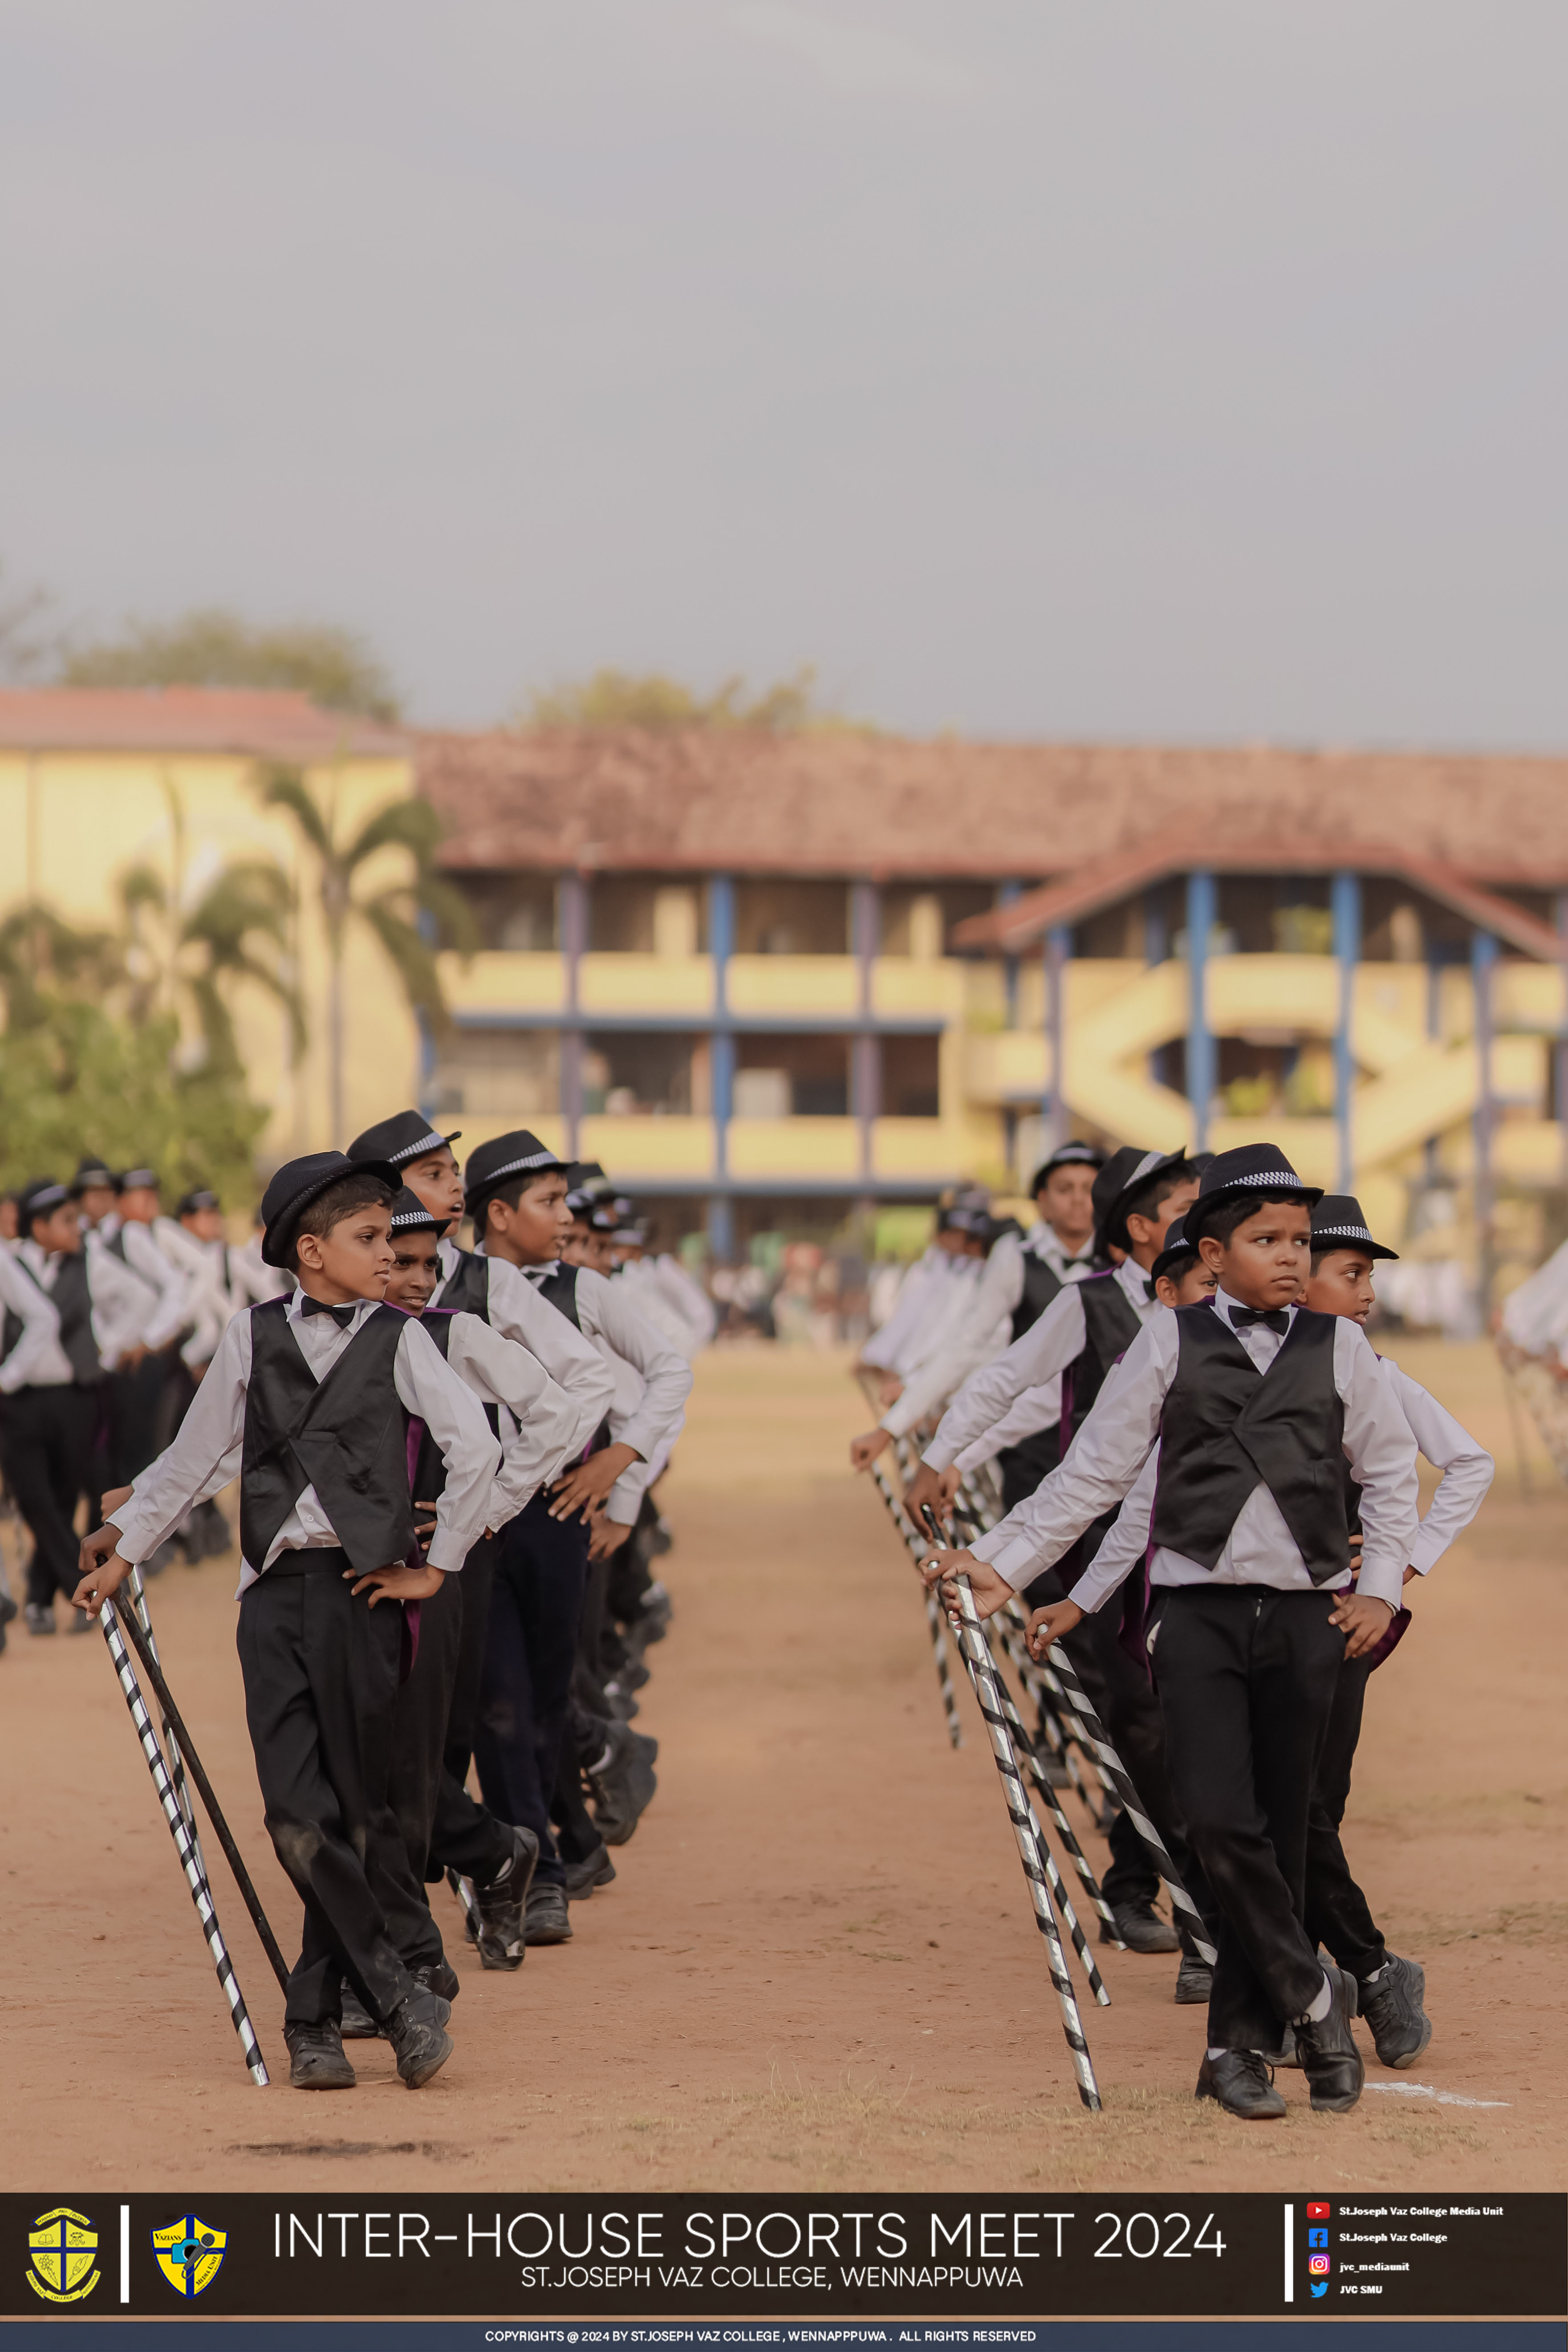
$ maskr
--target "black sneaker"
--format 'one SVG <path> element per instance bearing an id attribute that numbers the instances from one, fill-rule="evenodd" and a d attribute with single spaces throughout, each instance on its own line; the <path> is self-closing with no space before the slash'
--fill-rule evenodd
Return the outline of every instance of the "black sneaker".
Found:
<path id="1" fill-rule="evenodd" d="M 546 1883 L 531 1886 L 527 1898 L 524 1927 L 524 1942 L 529 1945 L 555 1945 L 571 1939 L 574 1933 L 569 1918 L 565 1891 L 558 1883 Z"/>
<path id="2" fill-rule="evenodd" d="M 1195 1956 L 1184 1952 L 1177 1973 L 1173 1999 L 1177 2005 L 1207 2005 L 1212 1992 L 1213 1969 Z"/>
<path id="3" fill-rule="evenodd" d="M 35 1636 L 45 1636 L 56 1634 L 57 1626 L 52 1609 L 44 1605 L 28 1602 L 25 1608 L 24 1616 L 28 1634 Z"/>
<path id="4" fill-rule="evenodd" d="M 0 1590 L 0 1631 L 16 1620 L 18 1613 L 18 1606 L 16 1601 L 8 1591 Z"/>
<path id="5" fill-rule="evenodd" d="M 1284 2067 L 1300 2069 L 1302 2063 L 1296 2041 L 1294 2027 L 1287 2021 L 1282 2028 L 1282 2042 L 1280 2051 L 1270 2062 L 1276 2068 Z"/>
<path id="6" fill-rule="evenodd" d="M 477 1946 L 483 1969 L 511 1971 L 522 1964 L 526 1946 L 523 1932 L 524 1913 L 539 1854 L 539 1843 L 534 1832 L 524 1827 L 512 1827 L 513 1853 L 507 1864 L 490 1882 L 473 1882 L 474 1901 L 479 1916 L 477 1930 L 470 1914 L 468 1933 Z"/>
<path id="7" fill-rule="evenodd" d="M 439 1960 L 419 1964 L 410 1970 L 417 1983 L 447 2002 L 448 2009 L 460 1991 L 460 1982 L 455 1971 L 443 1957 Z"/>
<path id="8" fill-rule="evenodd" d="M 357 2076 L 343 2050 L 339 2027 L 330 2023 L 316 2025 L 286 2025 L 285 2039 L 290 2060 L 290 2086 L 309 2090 L 331 2090 L 355 2087 Z"/>
<path id="9" fill-rule="evenodd" d="M 596 1762 L 586 1767 L 585 1775 L 593 1794 L 595 1823 L 606 1846 L 626 1843 L 633 1834 L 638 1819 L 655 1794 L 658 1780 L 653 1767 L 658 1742 L 621 1723 L 611 1725 L 605 1748 Z"/>
<path id="10" fill-rule="evenodd" d="M 385 2033 L 395 2051 L 399 2076 L 409 2089 L 419 2089 L 436 2074 L 451 2053 L 453 2043 L 445 2028 L 451 2015 L 449 2002 L 421 1985 L 399 2003 L 386 2021 Z"/>
<path id="11" fill-rule="evenodd" d="M 1427 2047 L 1434 2029 L 1424 2011 L 1425 1974 L 1421 1967 L 1390 1952 L 1374 1983 L 1362 1983 L 1358 1989 L 1360 2011 L 1370 2027 L 1378 2061 L 1391 2069 L 1404 2070 L 1413 2065 Z"/>
<path id="12" fill-rule="evenodd" d="M 1247 2051 L 1225 2053 L 1214 2059 L 1205 2053 L 1194 2094 L 1196 2100 L 1212 2099 L 1231 2115 L 1242 2120 L 1277 2119 L 1287 2114 L 1286 2102 L 1272 2085 L 1272 2067 L 1260 2053 Z"/>
<path id="13" fill-rule="evenodd" d="M 1169 1953 L 1182 1948 L 1176 1929 L 1156 1913 L 1152 1904 L 1111 1906 L 1115 1932 L 1102 1921 L 1100 1932 L 1100 1944 L 1113 1944 L 1118 1938 L 1132 1951 L 1147 1955 Z"/>
<path id="14" fill-rule="evenodd" d="M 342 2039 L 376 2039 L 383 2035 L 383 2028 L 368 2011 L 353 1987 L 345 1981 L 342 1986 L 340 2034 Z"/>
<path id="15" fill-rule="evenodd" d="M 1351 2027 L 1355 2012 L 1355 1979 L 1335 1967 L 1324 1969 L 1332 1993 L 1329 2013 L 1321 2021 L 1296 2021 L 1293 2031 L 1301 2068 L 1308 2080 L 1311 2108 L 1321 2112 L 1346 2112 L 1360 2100 L 1364 2078 L 1364 2067 Z"/>
<path id="16" fill-rule="evenodd" d="M 617 1874 L 606 1847 L 602 1843 L 582 1862 L 565 1864 L 565 1891 L 568 1903 L 591 1896 L 595 1887 L 612 1883 Z"/>
<path id="17" fill-rule="evenodd" d="M 605 1685 L 605 1700 L 609 1714 L 615 1720 L 630 1723 L 640 1712 L 638 1702 L 618 1679 L 613 1679 Z"/>

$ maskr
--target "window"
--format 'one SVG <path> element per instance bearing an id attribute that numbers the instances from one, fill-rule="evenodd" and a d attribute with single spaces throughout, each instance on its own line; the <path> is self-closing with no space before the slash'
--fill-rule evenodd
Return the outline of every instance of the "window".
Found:
<path id="1" fill-rule="evenodd" d="M 733 1090 L 732 1114 L 739 1118 L 776 1118 L 795 1116 L 847 1117 L 849 1107 L 849 1039 L 841 1035 L 742 1035 L 737 1040 L 737 1063 Z"/>
<path id="2" fill-rule="evenodd" d="M 558 943 L 556 877 L 544 874 L 476 874 L 453 877 L 474 912 L 482 947 L 491 951 L 534 952 L 555 950 Z"/>
<path id="3" fill-rule="evenodd" d="M 611 875 L 595 877 L 589 891 L 589 945 L 592 951 L 694 956 L 704 948 L 704 894 L 698 881 Z"/>
<path id="4" fill-rule="evenodd" d="M 738 882 L 735 891 L 735 950 L 742 954 L 848 954 L 850 887 L 844 882 L 773 880 Z"/>
<path id="5" fill-rule="evenodd" d="M 939 1062 L 940 1038 L 933 1034 L 885 1036 L 881 1041 L 881 1108 L 884 1115 L 901 1118 L 937 1118 L 940 1115 Z"/>
<path id="6" fill-rule="evenodd" d="M 438 1114 L 503 1118 L 523 1124 L 531 1117 L 557 1111 L 560 1099 L 560 1040 L 552 1033 L 497 1027 L 456 1029 L 443 1040 L 436 1076 L 436 1098 Z"/>
<path id="7" fill-rule="evenodd" d="M 583 1066 L 584 1108 L 586 1113 L 616 1116 L 689 1116 L 694 1108 L 694 1063 L 700 1049 L 706 1066 L 706 1042 L 686 1034 L 595 1031 L 584 1039 Z"/>

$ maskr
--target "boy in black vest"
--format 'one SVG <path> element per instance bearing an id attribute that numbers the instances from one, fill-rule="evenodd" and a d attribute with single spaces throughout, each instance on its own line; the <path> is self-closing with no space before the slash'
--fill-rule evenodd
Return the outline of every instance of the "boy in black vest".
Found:
<path id="1" fill-rule="evenodd" d="M 524 1958 L 523 1913 L 539 1849 L 531 1831 L 500 1821 L 470 1796 L 464 1782 L 470 1759 L 471 1732 L 452 1749 L 449 1737 L 469 1605 L 475 1597 L 488 1613 L 497 1534 L 560 1466 L 576 1429 L 576 1408 L 532 1356 L 474 1315 L 429 1308 L 439 1280 L 437 1220 L 406 1186 L 394 1201 L 390 1234 L 395 1266 L 385 1293 L 388 1302 L 418 1318 L 453 1370 L 477 1396 L 495 1431 L 505 1410 L 507 1433 L 484 1535 L 465 1560 L 463 1573 L 422 1605 L 416 1654 L 397 1696 L 390 1801 L 406 1849 L 409 1874 L 389 1924 L 405 1962 L 417 1975 L 439 1970 L 455 1990 L 423 1888 L 450 1868 L 472 1882 L 479 1917 L 477 1943 L 485 1968 L 514 1969 Z M 419 1535 L 427 1539 L 446 1476 L 441 1457 L 427 1431 L 421 1431 L 412 1475 Z M 482 1641 L 469 1643 L 477 1692 Z M 375 2024 L 366 2017 L 353 2030 L 374 2033 Z"/>
<path id="2" fill-rule="evenodd" d="M 42 1178 L 26 1187 L 19 1198 L 20 1239 L 6 1268 L 5 1330 L 0 1374 L 7 1394 L 0 1424 L 7 1484 L 36 1545 L 28 1572 L 26 1622 L 30 1633 L 51 1634 L 57 1630 L 51 1604 L 57 1590 L 68 1597 L 79 1575 L 74 1519 L 79 1497 L 89 1497 L 89 1524 L 96 1518 L 101 1457 L 99 1444 L 105 1380 L 137 1348 L 152 1294 L 116 1262 L 88 1252 L 77 1204 L 61 1183 Z"/>
<path id="3" fill-rule="evenodd" d="M 557 1943 L 570 1938 L 566 1862 L 552 1838 L 551 1817 L 566 1731 L 593 1524 L 601 1514 L 628 1529 L 636 1524 L 651 1463 L 678 1433 L 691 1382 L 690 1366 L 635 1310 L 617 1286 L 588 1269 L 562 1265 L 558 1255 L 574 1221 L 567 1202 L 570 1168 L 521 1129 L 487 1142 L 469 1157 L 465 1171 L 465 1200 L 489 1261 L 505 1261 L 542 1300 L 598 1349 L 609 1370 L 635 1374 L 638 1395 L 630 1412 L 607 1402 L 603 1440 L 547 1494 L 539 1494 L 504 1531 L 489 1619 L 476 1754 L 486 1802 L 500 1815 L 531 1828 L 540 1838 L 541 1860 L 529 1899 L 527 1941 Z M 653 1744 L 617 1723 L 591 1771 L 611 1809 L 645 1804 L 652 1785 L 647 1759 Z M 446 1305 L 458 1286 L 447 1283 L 437 1299 Z M 611 1412 L 621 1434 L 610 1435 Z"/>
<path id="4" fill-rule="evenodd" d="M 1343 1661 L 1367 1651 L 1391 1626 L 1415 1530 L 1415 1444 L 1357 1326 L 1295 1305 L 1310 1268 L 1311 1192 L 1271 1146 L 1221 1153 L 1206 1170 L 1184 1228 L 1219 1279 L 1214 1299 L 1157 1318 L 1134 1340 L 1102 1405 L 1056 1473 L 1018 1513 L 994 1561 L 951 1554 L 937 1573 L 969 1567 L 977 1607 L 988 1612 L 1122 1501 L 1159 1441 L 1152 1534 L 1154 1604 L 1147 1643 L 1156 1669 L 1173 1786 L 1222 1920 L 1197 2095 L 1247 2120 L 1284 2114 L 1268 2063 L 1292 2023 L 1314 2108 L 1342 2112 L 1359 2099 L 1363 2073 L 1351 2028 L 1354 1989 L 1338 1969 L 1324 1972 L 1302 1924 L 1309 1809 L 1317 1763 Z M 1342 1455 L 1363 1491 L 1363 1557 L 1359 1592 L 1352 1591 Z M 1044 1608 L 1033 1638 L 1038 1652 L 1076 1626 L 1082 1613 L 1069 1598 Z"/>
<path id="5" fill-rule="evenodd" d="M 275 1851 L 306 1907 L 302 1950 L 289 1979 L 284 2024 L 296 2088 L 353 2087 L 340 2033 L 340 1988 L 345 1974 L 392 2043 L 403 2082 L 419 2088 L 449 2055 L 448 2003 L 411 1977 L 386 1929 L 384 1860 L 395 1843 L 386 1802 L 391 1734 L 405 1628 L 401 1606 L 434 1596 L 484 1528 L 500 1454 L 479 1404 L 414 1318 L 384 1305 L 393 1172 L 328 1151 L 287 1163 L 271 1181 L 263 1202 L 268 1261 L 297 1275 L 295 1294 L 247 1310 L 232 1320 L 178 1435 L 102 1528 L 84 1541 L 77 1605 L 94 1612 L 195 1504 L 240 1475 L 242 1575 L 237 1643 L 258 1772 Z M 416 1551 L 407 1460 L 410 1420 L 421 1421 L 443 1453 L 447 1477 L 426 1558 Z"/>

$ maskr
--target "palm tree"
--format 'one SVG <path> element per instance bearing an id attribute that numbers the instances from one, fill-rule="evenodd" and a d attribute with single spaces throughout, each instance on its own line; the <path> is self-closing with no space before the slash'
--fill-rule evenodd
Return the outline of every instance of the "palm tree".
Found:
<path id="1" fill-rule="evenodd" d="M 263 804 L 289 811 L 320 865 L 320 893 L 329 960 L 328 1042 L 330 1097 L 333 1135 L 343 1132 L 343 960 L 348 931 L 357 922 L 372 931 L 396 972 L 408 1003 L 421 1021 L 440 1029 L 449 1023 L 437 958 L 443 947 L 471 953 L 479 937 L 468 902 L 435 865 L 442 827 L 435 810 L 424 800 L 402 799 L 384 803 L 346 836 L 341 834 L 335 800 L 324 808 L 298 769 L 273 766 L 259 780 Z M 355 889 L 363 869 L 388 847 L 406 852 L 411 867 L 403 879 L 362 893 Z"/>
<path id="2" fill-rule="evenodd" d="M 292 891 L 287 874 L 269 859 L 238 860 L 222 868 L 187 908 L 182 908 L 179 882 L 173 889 L 154 867 L 141 864 L 121 876 L 119 887 L 125 916 L 124 974 L 130 985 L 132 1016 L 140 1019 L 185 995 L 194 1013 L 203 1039 L 203 1062 L 215 1072 L 239 1076 L 241 1066 L 226 990 L 236 982 L 250 982 L 272 996 L 287 1016 L 293 1058 L 302 1051 L 306 1036 L 302 1004 L 288 969 Z M 161 936 L 149 936 L 149 916 Z"/>

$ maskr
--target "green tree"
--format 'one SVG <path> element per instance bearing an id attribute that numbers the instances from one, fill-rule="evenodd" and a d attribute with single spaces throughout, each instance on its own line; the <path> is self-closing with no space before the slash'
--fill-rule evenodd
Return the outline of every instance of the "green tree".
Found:
<path id="1" fill-rule="evenodd" d="M 161 874 L 150 865 L 135 866 L 120 879 L 127 937 L 125 964 L 132 1019 L 146 1019 L 159 1009 L 181 1010 L 181 999 L 195 1018 L 206 1066 L 242 1074 L 228 993 L 237 983 L 250 983 L 271 996 L 287 1015 L 294 1056 L 303 1049 L 306 1034 L 302 1003 L 289 970 L 292 893 L 287 875 L 273 862 L 259 857 L 228 864 L 184 909 Z"/>
<path id="2" fill-rule="evenodd" d="M 259 786 L 264 805 L 288 810 L 319 865 L 321 901 L 329 960 L 328 1033 L 330 1099 L 333 1134 L 343 1133 L 343 960 L 350 929 L 362 925 L 378 940 L 415 1013 L 438 1030 L 450 1024 L 436 958 L 444 947 L 470 954 L 478 943 L 477 928 L 467 900 L 436 866 L 441 824 L 430 803 L 411 798 L 387 802 L 353 830 L 342 829 L 334 796 L 321 802 L 298 769 L 276 767 L 265 772 Z M 367 887 L 365 870 L 387 848 L 406 853 L 402 878 Z"/>
<path id="3" fill-rule="evenodd" d="M 639 729 L 658 732 L 689 728 L 733 729 L 777 734 L 844 722 L 817 709 L 815 699 L 815 670 L 808 667 L 749 698 L 743 677 L 730 677 L 711 695 L 701 696 L 682 683 L 658 674 L 633 675 L 608 667 L 598 669 L 587 680 L 532 693 L 519 714 L 521 724 L 536 728 Z"/>
<path id="4" fill-rule="evenodd" d="M 299 690 L 324 708 L 354 712 L 394 722 L 401 712 L 397 694 L 381 661 L 359 635 L 337 627 L 305 624 L 259 629 L 221 607 L 204 607 L 167 623 L 130 622 L 121 635 L 76 647 L 62 659 L 57 676 L 63 684 L 105 688 L 188 685 Z"/>

